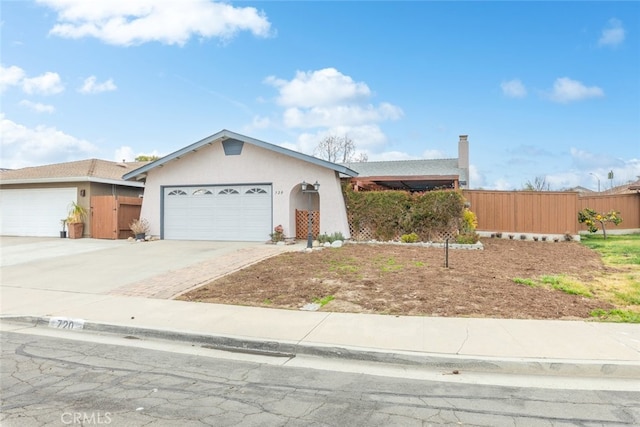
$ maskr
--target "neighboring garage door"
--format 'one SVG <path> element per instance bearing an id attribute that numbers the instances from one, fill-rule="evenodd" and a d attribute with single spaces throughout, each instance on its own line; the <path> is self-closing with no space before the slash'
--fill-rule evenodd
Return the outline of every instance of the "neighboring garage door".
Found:
<path id="1" fill-rule="evenodd" d="M 260 241 L 267 241 L 271 232 L 272 210 L 271 185 L 221 185 L 223 186 L 173 187 L 164 187 L 163 192 L 163 238 L 177 240 Z"/>
<path id="2" fill-rule="evenodd" d="M 62 229 L 61 219 L 68 217 L 69 204 L 77 199 L 77 187 L 69 188 L 27 189 L 0 189 L 0 234 L 8 236 L 26 236 L 59 237 L 59 233 Z"/>

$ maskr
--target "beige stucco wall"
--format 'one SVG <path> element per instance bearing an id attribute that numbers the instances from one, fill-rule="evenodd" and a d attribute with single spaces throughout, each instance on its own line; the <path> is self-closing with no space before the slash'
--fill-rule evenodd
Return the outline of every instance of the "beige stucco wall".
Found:
<path id="1" fill-rule="evenodd" d="M 301 181 L 305 181 L 312 184 L 317 181 L 320 183 L 319 200 L 321 223 L 321 232 L 331 233 L 339 231 L 348 238 L 349 232 L 345 206 L 338 175 L 334 170 L 319 166 L 246 143 L 244 145 L 241 155 L 226 156 L 219 141 L 212 145 L 203 147 L 198 150 L 149 171 L 146 182 L 141 216 L 149 221 L 152 235 L 160 236 L 161 186 L 172 185 L 261 184 L 272 184 L 273 208 L 272 228 L 277 225 L 283 225 L 285 236 L 295 236 L 295 208 L 307 210 L 308 204 L 307 195 L 303 195 L 299 189 Z M 269 239 L 268 232 L 265 236 L 265 241 Z"/>

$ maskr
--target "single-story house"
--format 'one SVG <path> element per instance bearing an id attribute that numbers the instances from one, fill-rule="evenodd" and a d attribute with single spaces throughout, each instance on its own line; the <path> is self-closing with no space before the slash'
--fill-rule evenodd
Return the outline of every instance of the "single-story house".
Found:
<path id="1" fill-rule="evenodd" d="M 67 217 L 70 204 L 74 201 L 90 212 L 92 196 L 115 196 L 142 197 L 144 190 L 144 184 L 140 182 L 124 181 L 122 175 L 137 168 L 145 163 L 137 162 L 117 162 L 95 159 L 84 160 L 17 169 L 3 169 L 0 173 L 0 235 L 11 236 L 46 236 L 57 237 L 62 229 L 61 220 Z M 92 223 L 92 214 L 85 221 L 84 236 L 91 237 Z"/>
<path id="2" fill-rule="evenodd" d="M 439 189 L 469 189 L 469 144 L 467 135 L 460 135 L 458 145 L 458 157 L 447 159 L 429 159 L 390 161 L 364 162 L 344 163 L 343 165 L 357 172 L 358 177 L 345 177 L 356 190 L 403 190 L 415 192 L 428 191 Z"/>
<path id="3" fill-rule="evenodd" d="M 254 241 L 268 241 L 276 226 L 282 225 L 285 237 L 300 235 L 300 229 L 296 230 L 296 216 L 306 218 L 307 211 L 320 212 L 313 227 L 323 233 L 341 232 L 345 237 L 349 237 L 349 229 L 340 176 L 356 177 L 357 173 L 348 167 L 330 162 L 226 130 L 223 130 L 125 174 L 122 179 L 145 184 L 145 190 L 141 214 L 150 224 L 150 234 L 165 239 L 189 240 Z M 298 220 L 298 228 L 307 226 L 306 222 Z M 307 191 L 302 190 L 302 182 L 309 184 Z M 310 191 L 315 183 L 319 184 L 318 191 Z"/>

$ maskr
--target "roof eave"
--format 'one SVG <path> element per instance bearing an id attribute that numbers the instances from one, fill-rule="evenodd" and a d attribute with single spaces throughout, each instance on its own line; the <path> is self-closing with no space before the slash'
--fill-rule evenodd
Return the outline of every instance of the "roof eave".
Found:
<path id="1" fill-rule="evenodd" d="M 119 180 L 105 178 L 91 177 L 80 177 L 65 177 L 43 178 L 20 179 L 0 180 L 0 186 L 5 185 L 30 184 L 53 183 L 76 182 L 90 182 L 119 185 L 131 187 L 136 187 L 143 188 L 145 183 Z"/>

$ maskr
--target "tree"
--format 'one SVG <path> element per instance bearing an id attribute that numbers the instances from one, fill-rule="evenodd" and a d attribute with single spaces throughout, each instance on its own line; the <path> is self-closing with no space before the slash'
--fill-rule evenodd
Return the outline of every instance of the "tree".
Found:
<path id="1" fill-rule="evenodd" d="M 159 159 L 160 157 L 156 155 L 140 155 L 135 158 L 136 163 L 137 162 L 141 162 L 154 161 Z"/>
<path id="2" fill-rule="evenodd" d="M 607 239 L 605 224 L 610 222 L 616 225 L 621 224 L 622 220 L 619 212 L 612 210 L 607 213 L 599 213 L 594 210 L 587 207 L 578 213 L 578 220 L 580 224 L 584 223 L 592 234 L 599 230 L 595 223 L 600 223 L 603 233 L 604 239 Z"/>
<path id="3" fill-rule="evenodd" d="M 526 191 L 550 191 L 550 184 L 546 182 L 546 177 L 535 177 L 533 184 L 529 179 L 525 184 L 523 189 Z"/>
<path id="4" fill-rule="evenodd" d="M 368 160 L 368 156 L 364 153 L 355 153 L 356 148 L 353 140 L 346 136 L 342 137 L 336 136 L 326 136 L 318 145 L 313 152 L 315 156 L 331 162 L 339 162 L 343 163 L 352 162 L 365 162 Z"/>

